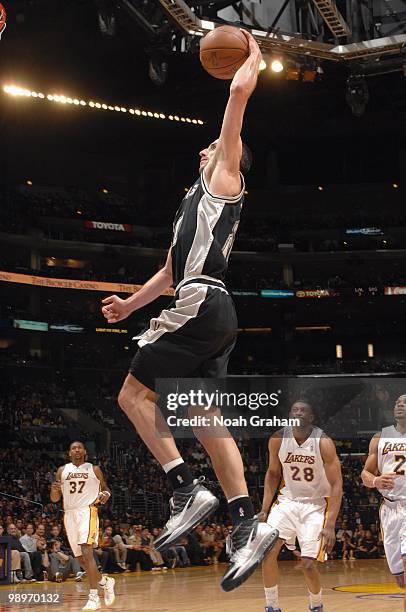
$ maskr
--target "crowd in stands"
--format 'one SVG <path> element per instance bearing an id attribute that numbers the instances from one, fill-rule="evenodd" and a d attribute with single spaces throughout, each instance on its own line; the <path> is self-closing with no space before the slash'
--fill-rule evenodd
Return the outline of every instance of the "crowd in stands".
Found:
<path id="1" fill-rule="evenodd" d="M 99 542 L 93 553 L 101 571 L 110 573 L 127 572 L 139 569 L 146 571 L 164 570 L 193 565 L 209 565 L 226 561 L 225 540 L 231 529 L 230 518 L 226 513 L 215 515 L 209 522 L 199 525 L 193 533 L 182 539 L 162 555 L 154 549 L 154 541 L 161 532 L 163 520 L 147 515 L 140 515 L 129 509 L 123 511 L 114 507 L 114 501 L 100 511 L 101 516 Z M 14 582 L 52 580 L 61 581 L 71 577 L 77 581 L 82 580 L 84 573 L 73 556 L 62 527 L 62 512 L 56 505 L 49 503 L 49 486 L 53 477 L 52 462 L 38 464 L 39 481 L 44 484 L 36 496 L 44 506 L 34 506 L 28 501 L 13 501 L 2 496 L 5 491 L 15 490 L 3 481 L 0 486 L 0 534 L 12 537 L 12 565 Z M 345 456 L 342 460 L 344 483 L 344 495 L 342 507 L 336 528 L 337 541 L 330 559 L 356 559 L 383 558 L 384 554 L 378 519 L 378 493 L 363 487 L 360 479 L 363 457 Z M 151 460 L 133 470 L 131 461 L 127 461 L 122 472 L 114 468 L 113 463 L 104 459 L 99 462 L 111 480 L 122 482 L 125 487 L 131 479 L 128 474 L 143 474 L 144 486 L 151 486 Z M 208 459 L 201 461 L 202 449 L 197 444 L 186 457 L 192 468 L 203 472 Z M 300 559 L 299 548 L 293 552 L 283 549 L 281 559 Z M 28 453 L 19 448 L 19 453 L 27 463 Z M 260 496 L 254 497 L 256 504 L 260 503 Z M 245 463 L 253 460 L 244 455 Z M 30 462 L 36 458 L 29 453 Z M 249 482 L 251 492 L 253 485 Z"/>
<path id="2" fill-rule="evenodd" d="M 36 230 L 38 236 L 51 239 L 85 241 L 155 248 L 165 248 L 169 245 L 171 220 L 177 208 L 178 195 L 172 194 L 164 208 L 146 205 L 145 198 L 139 193 L 135 202 L 103 190 L 93 193 L 77 188 L 38 187 L 25 185 L 15 188 L 4 198 L 3 213 L 0 217 L 0 230 L 20 234 L 30 234 Z M 259 217 L 244 214 L 234 248 L 242 251 L 277 252 L 279 244 L 292 243 L 297 251 L 329 251 L 368 250 L 379 248 L 404 248 L 406 243 L 404 238 L 398 235 L 385 234 L 385 244 L 382 236 L 370 237 L 365 241 L 352 241 L 345 237 L 344 229 L 360 227 L 397 228 L 406 226 L 406 218 L 401 208 L 388 209 L 387 205 L 371 209 L 369 200 L 375 196 L 373 190 L 364 197 L 364 201 L 359 202 L 359 195 L 354 196 L 354 207 L 348 207 L 348 201 L 341 212 L 337 213 L 338 202 L 331 211 L 327 208 L 315 214 L 314 208 L 305 203 L 314 201 L 314 194 L 304 193 L 286 200 L 274 193 L 274 207 Z M 102 232 L 84 229 L 83 226 L 71 227 L 55 226 L 49 218 L 58 219 L 95 220 L 133 225 L 137 227 L 161 227 L 152 233 Z M 316 235 L 306 236 L 306 232 L 321 230 L 330 231 L 330 236 Z M 297 198 L 304 200 L 304 205 L 298 208 Z M 348 194 L 343 194 L 342 198 L 347 198 Z M 167 228 L 161 228 L 164 222 Z M 287 207 L 291 213 L 286 214 Z"/>

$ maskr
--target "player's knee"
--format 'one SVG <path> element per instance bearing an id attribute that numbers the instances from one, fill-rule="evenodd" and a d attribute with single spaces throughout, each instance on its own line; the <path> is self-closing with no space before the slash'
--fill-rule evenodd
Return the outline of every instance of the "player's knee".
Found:
<path id="1" fill-rule="evenodd" d="M 308 572 L 313 571 L 316 569 L 316 560 L 312 559 L 305 558 L 303 559 L 302 557 L 302 569 L 304 572 Z"/>
<path id="2" fill-rule="evenodd" d="M 136 409 L 139 404 L 139 393 L 130 393 L 124 386 L 120 392 L 118 398 L 118 403 L 121 409 L 126 413 Z"/>
<path id="3" fill-rule="evenodd" d="M 81 545 L 81 550 L 82 554 L 81 556 L 83 559 L 85 561 L 93 557 L 93 550 L 91 546 L 86 544 L 87 545 Z"/>
<path id="4" fill-rule="evenodd" d="M 143 403 L 146 399 L 155 403 L 156 397 L 156 393 L 148 389 L 138 381 L 134 379 L 131 383 L 125 382 L 119 393 L 118 399 L 118 403 L 121 409 L 126 413 L 139 409 L 143 406 Z"/>
<path id="5" fill-rule="evenodd" d="M 281 549 L 284 544 L 284 540 L 278 539 L 277 543 L 264 559 L 263 564 L 263 566 L 267 566 L 275 564 L 279 555 Z"/>

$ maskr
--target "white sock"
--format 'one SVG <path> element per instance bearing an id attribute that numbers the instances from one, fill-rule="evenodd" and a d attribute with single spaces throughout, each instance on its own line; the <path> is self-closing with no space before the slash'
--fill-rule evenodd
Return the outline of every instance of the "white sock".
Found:
<path id="1" fill-rule="evenodd" d="M 97 596 L 98 598 L 98 590 L 96 589 L 90 589 L 90 595 Z"/>
<path id="2" fill-rule="evenodd" d="M 270 606 L 274 608 L 279 608 L 278 588 L 278 584 L 273 587 L 266 587 L 264 588 L 267 606 Z"/>
<path id="3" fill-rule="evenodd" d="M 311 607 L 317 607 L 321 606 L 322 602 L 322 590 L 319 590 L 321 591 L 317 594 L 314 594 L 309 591 L 310 608 Z"/>
<path id="4" fill-rule="evenodd" d="M 242 495 L 238 495 L 229 499 L 227 499 L 227 501 L 229 504 L 234 501 L 238 499 L 247 498 L 250 496 L 246 494 L 240 494 Z"/>
<path id="5" fill-rule="evenodd" d="M 167 463 L 161 466 L 164 470 L 166 474 L 167 473 L 174 468 L 183 463 L 184 463 L 184 460 L 180 457 Z"/>

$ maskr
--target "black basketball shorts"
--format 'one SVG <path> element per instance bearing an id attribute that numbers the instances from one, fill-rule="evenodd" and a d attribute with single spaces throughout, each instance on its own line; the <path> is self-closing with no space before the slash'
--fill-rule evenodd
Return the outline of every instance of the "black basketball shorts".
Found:
<path id="1" fill-rule="evenodd" d="M 237 320 L 234 303 L 221 281 L 202 279 L 198 278 L 185 282 L 175 294 L 175 299 L 168 308 L 163 310 L 157 318 L 151 319 L 149 329 L 140 336 L 138 342 L 139 348 L 130 366 L 130 373 L 149 389 L 156 390 L 156 378 L 222 378 L 226 376 L 229 358 L 235 344 L 237 335 Z"/>

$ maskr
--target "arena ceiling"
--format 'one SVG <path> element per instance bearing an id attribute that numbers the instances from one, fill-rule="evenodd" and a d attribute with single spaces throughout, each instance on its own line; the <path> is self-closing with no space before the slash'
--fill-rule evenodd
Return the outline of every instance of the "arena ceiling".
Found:
<path id="1" fill-rule="evenodd" d="M 204 128 L 192 132 L 185 126 L 173 127 L 144 121 L 130 126 L 124 118 L 99 116 L 90 122 L 84 111 L 80 116 L 52 110 L 46 105 L 31 107 L 6 100 L 0 94 L 0 105 L 7 104 L 7 113 L 2 113 L 3 129 L 5 118 L 12 116 L 3 133 L 7 133 L 11 144 L 24 142 L 27 150 L 48 138 L 51 151 L 63 140 L 70 153 L 79 145 L 82 151 L 93 150 L 95 154 L 136 155 L 139 144 L 153 152 L 158 145 L 163 152 L 168 145 L 183 153 L 182 164 L 186 167 L 191 157 L 210 138 L 215 137 L 227 97 L 229 84 L 210 77 L 201 67 L 198 57 L 199 35 L 185 33 L 157 0 L 13 0 L 8 4 L 9 23 L 1 42 L 1 83 L 12 83 L 34 90 L 55 91 L 89 99 L 98 96 L 104 101 L 126 105 L 138 104 L 167 113 L 176 111 L 180 114 L 199 116 L 206 121 Z M 401 53 L 396 52 L 395 56 L 388 55 L 368 60 L 345 62 L 287 54 L 294 61 L 322 67 L 313 83 L 276 78 L 266 70 L 261 75 L 257 89 L 250 102 L 245 124 L 245 132 L 261 162 L 272 148 L 291 161 L 292 173 L 324 175 L 331 181 L 342 161 L 341 151 L 348 149 L 347 165 L 357 167 L 360 157 L 369 157 L 376 148 L 386 160 L 396 159 L 396 150 L 406 146 L 406 82 L 399 68 Z M 227 20 L 236 23 L 250 23 L 254 30 L 272 26 L 279 37 L 290 28 L 292 34 L 300 16 L 301 35 L 324 45 L 350 44 L 353 37 L 364 40 L 367 24 L 355 26 L 346 11 L 347 4 L 367 6 L 368 2 L 337 2 L 340 12 L 353 34 L 338 40 L 327 26 L 314 4 L 307 2 L 290 2 L 277 20 L 283 1 L 260 3 L 188 2 L 187 9 L 201 21 Z M 370 40 L 399 36 L 406 30 L 406 0 L 374 3 L 374 16 L 369 28 Z M 365 114 L 354 118 L 347 98 L 350 85 L 356 90 Z M 275 10 L 264 21 L 259 9 L 270 3 Z M 396 14 L 384 16 L 383 4 L 397 7 Z M 310 31 L 314 20 L 315 15 L 319 34 Z M 394 74 L 376 74 L 377 70 L 390 72 L 396 69 Z M 65 154 L 59 144 L 59 156 Z"/>

